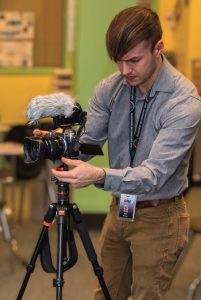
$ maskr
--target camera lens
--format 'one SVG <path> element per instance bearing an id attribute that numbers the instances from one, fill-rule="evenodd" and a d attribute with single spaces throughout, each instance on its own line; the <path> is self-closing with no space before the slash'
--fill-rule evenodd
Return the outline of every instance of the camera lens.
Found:
<path id="1" fill-rule="evenodd" d="M 26 162 L 33 162 L 37 161 L 42 158 L 44 157 L 45 151 L 42 140 L 38 139 L 34 137 L 28 138 L 27 136 L 24 141 L 24 150 Z"/>
<path id="2" fill-rule="evenodd" d="M 44 151 L 45 153 L 43 154 L 45 154 L 44 158 L 47 158 L 52 160 L 56 160 L 60 158 L 64 152 L 65 150 L 65 141 L 60 137 L 56 137 L 46 140 L 44 140 L 44 147 L 46 151 Z"/>
<path id="3" fill-rule="evenodd" d="M 34 162 L 43 159 L 48 159 L 55 160 L 60 159 L 60 158 L 67 150 L 67 146 L 66 142 L 62 137 L 58 136 L 54 136 L 53 138 L 48 137 L 48 138 L 39 139 L 35 137 L 27 138 L 25 138 L 24 144 L 24 148 L 25 158 L 26 162 Z"/>

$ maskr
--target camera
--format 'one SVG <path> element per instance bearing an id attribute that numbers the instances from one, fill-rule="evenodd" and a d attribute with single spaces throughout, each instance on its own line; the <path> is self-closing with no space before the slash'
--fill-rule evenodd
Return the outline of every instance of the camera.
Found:
<path id="1" fill-rule="evenodd" d="M 59 133 L 53 130 L 42 138 L 32 137 L 25 137 L 24 141 L 24 145 L 25 163 L 31 163 L 36 162 L 42 159 L 49 159 L 55 161 L 59 159 L 63 156 L 73 159 L 77 159 L 80 153 L 88 155 L 104 155 L 99 145 L 89 144 L 84 144 L 79 142 L 79 139 L 84 132 L 86 120 L 86 112 L 83 112 L 81 106 L 77 104 L 71 116 L 67 118 L 63 116 L 59 116 L 53 117 L 53 128 L 62 128 L 64 133 Z M 80 125 L 77 131 L 72 128 L 72 126 L 76 126 Z"/>

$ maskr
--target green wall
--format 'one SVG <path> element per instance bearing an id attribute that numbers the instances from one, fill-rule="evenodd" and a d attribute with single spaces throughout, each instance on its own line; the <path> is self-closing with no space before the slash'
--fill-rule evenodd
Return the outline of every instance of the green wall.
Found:
<path id="1" fill-rule="evenodd" d="M 79 6 L 77 16 L 77 33 L 75 61 L 75 76 L 76 84 L 75 88 L 77 101 L 82 105 L 82 108 L 86 110 L 88 106 L 88 101 L 91 96 L 96 85 L 100 80 L 116 70 L 116 65 L 110 61 L 107 55 L 105 47 L 105 34 L 111 20 L 116 13 L 123 9 L 137 4 L 138 1 L 124 0 L 125 1 L 119 0 L 78 0 Z M 87 212 L 104 212 L 108 211 L 109 204 L 111 200 L 111 193 L 101 191 L 92 186 L 87 188 L 76 190 L 73 192 L 74 199 L 78 204 L 81 210 Z M 107 166 L 107 156 L 105 153 L 104 157 L 97 157 L 91 162 L 96 165 L 103 166 Z M 156 5 L 157 1 L 153 1 L 152 9 L 156 9 Z M 103 152 L 107 153 L 106 146 Z"/>
<path id="2" fill-rule="evenodd" d="M 92 93 L 96 84 L 103 78 L 115 70 L 116 66 L 108 59 L 105 47 L 105 34 L 108 26 L 112 18 L 116 13 L 125 8 L 134 5 L 138 1 L 124 0 L 126 1 L 118 0 L 101 0 L 103 1 L 95 0 L 79 0 L 78 37 L 76 47 L 78 50 L 76 58 L 77 65 L 76 70 L 76 76 L 77 80 L 76 89 L 77 96 L 80 100 L 87 104 L 88 100 Z"/>

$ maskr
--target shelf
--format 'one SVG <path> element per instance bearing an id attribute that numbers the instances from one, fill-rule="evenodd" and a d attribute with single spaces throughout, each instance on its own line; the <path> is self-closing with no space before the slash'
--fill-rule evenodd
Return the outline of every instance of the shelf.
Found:
<path id="1" fill-rule="evenodd" d="M 29 68 L 0 68 L 0 75 L 53 75 L 55 71 L 56 67 L 55 68 L 51 67 L 33 67 Z"/>

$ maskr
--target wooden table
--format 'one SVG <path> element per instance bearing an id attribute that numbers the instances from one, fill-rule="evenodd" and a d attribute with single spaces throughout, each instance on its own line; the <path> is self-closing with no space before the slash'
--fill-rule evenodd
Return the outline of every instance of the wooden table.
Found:
<path id="1" fill-rule="evenodd" d="M 23 145 L 19 143 L 13 142 L 1 142 L 0 145 L 0 156 L 14 156 L 23 155 L 24 153 L 23 149 Z"/>

